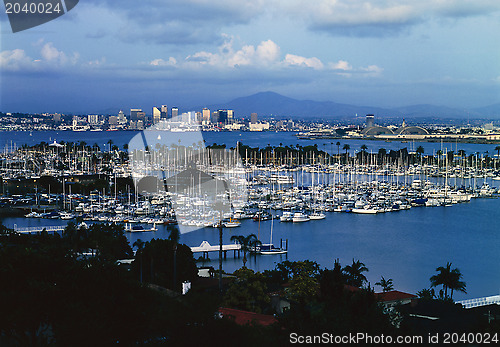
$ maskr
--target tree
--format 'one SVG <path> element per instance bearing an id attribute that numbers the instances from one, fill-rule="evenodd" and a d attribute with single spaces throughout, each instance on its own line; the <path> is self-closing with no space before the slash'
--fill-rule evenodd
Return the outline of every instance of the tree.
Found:
<path id="1" fill-rule="evenodd" d="M 343 268 L 343 271 L 346 277 L 346 284 L 354 286 L 360 288 L 367 280 L 363 273 L 369 271 L 365 264 L 356 259 L 356 262 L 353 258 L 352 265 L 348 265 Z"/>
<path id="2" fill-rule="evenodd" d="M 175 225 L 171 226 L 169 226 L 170 230 L 170 233 L 168 238 L 173 244 L 173 268 L 174 266 L 173 273 L 173 285 L 174 289 L 177 288 L 177 267 L 176 263 L 177 259 L 177 247 L 180 237 L 180 233 L 178 227 Z"/>
<path id="3" fill-rule="evenodd" d="M 142 255 L 142 251 L 144 247 L 145 243 L 140 239 L 138 239 L 133 243 L 133 247 L 137 247 L 136 256 L 137 256 L 138 254 L 140 263 L 139 268 L 140 281 L 142 284 L 143 278 L 142 272 L 143 270 Z"/>
<path id="4" fill-rule="evenodd" d="M 258 240 L 256 235 L 255 234 L 251 234 L 247 236 L 239 235 L 235 235 L 231 236 L 230 240 L 236 242 L 240 245 L 244 255 L 243 258 L 243 267 L 246 267 L 246 263 L 247 259 L 246 256 L 247 252 L 249 252 L 253 251 L 262 244 L 260 240 Z"/>
<path id="5" fill-rule="evenodd" d="M 466 283 L 461 280 L 463 276 L 458 268 L 451 269 L 452 263 L 448 261 L 446 267 L 439 266 L 441 267 L 436 268 L 437 274 L 430 277 L 431 287 L 435 287 L 441 285 L 443 286 L 444 294 L 444 299 L 448 299 L 448 288 L 451 292 L 449 298 L 452 299 L 453 291 L 460 291 L 466 294 Z"/>
<path id="6" fill-rule="evenodd" d="M 345 161 L 347 164 L 348 160 L 348 152 L 350 149 L 350 145 L 348 144 L 344 144 L 343 149 L 344 151 L 345 149 L 345 157 L 346 157 Z"/>
<path id="7" fill-rule="evenodd" d="M 382 276 L 381 275 L 381 280 L 378 282 L 374 284 L 380 286 L 381 286 L 383 291 L 384 292 L 388 292 L 394 289 L 393 284 L 393 280 L 391 279 L 387 279 L 387 280 Z"/>
<path id="8" fill-rule="evenodd" d="M 281 272 L 281 276 L 284 281 L 289 283 L 287 290 L 287 294 L 288 298 L 300 303 L 306 303 L 312 301 L 316 296 L 320 287 L 318 279 L 319 275 L 320 275 L 319 266 L 316 262 L 307 260 L 303 261 L 296 261 L 292 262 L 288 261 L 284 261 L 276 265 L 277 270 Z"/>
<path id="9" fill-rule="evenodd" d="M 230 284 L 228 289 L 224 296 L 223 305 L 229 307 L 254 312 L 261 313 L 270 301 L 269 297 L 266 293 L 266 287 L 264 281 L 264 276 L 259 272 L 254 272 L 253 270 L 243 267 L 233 273 L 237 278 Z"/>

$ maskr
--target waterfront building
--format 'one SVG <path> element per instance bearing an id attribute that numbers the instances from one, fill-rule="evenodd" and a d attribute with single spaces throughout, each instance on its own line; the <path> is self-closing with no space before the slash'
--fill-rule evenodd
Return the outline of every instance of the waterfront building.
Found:
<path id="1" fill-rule="evenodd" d="M 249 131 L 260 131 L 269 130 L 270 126 L 271 125 L 267 122 L 262 122 L 264 123 L 250 123 Z"/>
<path id="2" fill-rule="evenodd" d="M 156 107 L 153 107 L 152 110 L 153 124 L 158 124 L 161 118 L 161 112 L 160 108 Z"/>
<path id="3" fill-rule="evenodd" d="M 228 120 L 228 110 L 218 110 L 218 123 L 222 123 L 225 124 Z"/>
<path id="4" fill-rule="evenodd" d="M 120 110 L 117 117 L 118 124 L 119 124 L 123 125 L 127 123 L 127 119 L 122 110 Z"/>
<path id="5" fill-rule="evenodd" d="M 369 114 L 367 115 L 366 116 L 366 128 L 369 128 L 374 126 L 374 116 L 373 114 Z"/>
<path id="6" fill-rule="evenodd" d="M 179 114 L 177 113 L 179 112 L 178 107 L 172 107 L 171 112 L 171 118 L 175 118 L 178 117 Z"/>
<path id="7" fill-rule="evenodd" d="M 161 119 L 168 119 L 168 109 L 167 105 L 162 105 L 160 110 L 161 112 Z"/>
<path id="8" fill-rule="evenodd" d="M 108 121 L 110 126 L 116 126 L 118 123 L 118 117 L 116 116 L 110 116 Z"/>
<path id="9" fill-rule="evenodd" d="M 210 110 L 207 108 L 203 108 L 202 113 L 202 118 L 203 122 L 209 123 L 210 121 Z"/>
<path id="10" fill-rule="evenodd" d="M 251 113 L 251 117 L 250 121 L 252 124 L 256 124 L 258 120 L 258 116 L 257 113 Z"/>
<path id="11" fill-rule="evenodd" d="M 142 113 L 142 109 L 131 109 L 130 112 L 130 120 L 135 122 L 139 119 L 138 114 L 141 113 Z"/>
<path id="12" fill-rule="evenodd" d="M 90 124 L 94 124 L 92 125 L 99 124 L 99 115 L 88 115 L 87 118 L 87 122 Z"/>

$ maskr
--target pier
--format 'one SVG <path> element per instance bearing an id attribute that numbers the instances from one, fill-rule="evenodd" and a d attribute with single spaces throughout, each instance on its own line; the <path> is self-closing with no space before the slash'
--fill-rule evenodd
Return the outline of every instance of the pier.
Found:
<path id="1" fill-rule="evenodd" d="M 45 226 L 25 227 L 18 227 L 16 223 L 14 226 L 14 231 L 18 233 L 25 233 L 29 234 L 34 233 L 39 233 L 45 230 L 48 232 L 62 232 L 67 227 L 65 226 Z"/>
<path id="2" fill-rule="evenodd" d="M 208 253 L 211 252 L 218 252 L 220 249 L 220 245 L 218 245 L 214 246 L 210 245 L 208 241 L 204 241 L 197 247 L 190 247 L 192 252 L 194 253 L 198 253 L 202 252 L 203 256 L 203 258 L 208 258 Z M 235 258 L 236 256 L 236 251 L 239 259 L 240 255 L 241 245 L 239 244 L 229 244 L 227 245 L 222 245 L 222 250 L 224 254 L 224 259 L 226 259 L 227 255 L 227 251 L 233 250 Z"/>

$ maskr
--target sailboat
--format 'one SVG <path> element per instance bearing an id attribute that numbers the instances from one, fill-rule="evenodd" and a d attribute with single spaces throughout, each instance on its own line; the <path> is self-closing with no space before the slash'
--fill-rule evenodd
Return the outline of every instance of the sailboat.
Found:
<path id="1" fill-rule="evenodd" d="M 274 219 L 272 216 L 271 221 L 270 242 L 269 244 L 261 244 L 259 253 L 263 255 L 282 254 L 288 253 L 287 252 L 287 250 L 283 249 L 280 244 L 280 248 L 278 248 L 274 247 L 272 238 L 273 236 L 273 223 Z"/>

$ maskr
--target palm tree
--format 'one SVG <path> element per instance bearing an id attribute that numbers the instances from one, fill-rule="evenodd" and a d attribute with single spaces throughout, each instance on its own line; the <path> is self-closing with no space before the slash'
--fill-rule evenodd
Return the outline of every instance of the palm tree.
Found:
<path id="1" fill-rule="evenodd" d="M 252 251 L 253 251 L 258 247 L 262 245 L 262 241 L 258 240 L 256 235 L 255 234 L 251 234 L 247 236 L 246 237 L 242 235 L 235 235 L 231 236 L 230 240 L 233 241 L 237 242 L 241 246 L 241 250 L 242 250 L 244 254 L 243 259 L 243 267 L 246 267 L 246 260 L 247 262 L 246 253 Z"/>
<path id="2" fill-rule="evenodd" d="M 346 151 L 346 164 L 348 160 L 348 152 L 350 149 L 350 145 L 348 144 L 344 144 L 343 149 L 344 150 Z"/>
<path id="3" fill-rule="evenodd" d="M 357 287 L 361 287 L 367 280 L 363 273 L 369 271 L 365 264 L 356 259 L 356 261 L 353 259 L 352 265 L 348 265 L 343 268 L 343 271 L 346 277 L 346 283 L 353 286 Z"/>
<path id="4" fill-rule="evenodd" d="M 393 284 L 393 280 L 391 279 L 386 280 L 383 276 L 381 276 L 381 280 L 378 282 L 374 284 L 382 287 L 383 292 L 388 292 L 394 289 Z"/>
<path id="5" fill-rule="evenodd" d="M 435 269 L 439 273 L 430 277 L 431 287 L 435 287 L 441 285 L 443 286 L 444 294 L 444 299 L 448 298 L 448 289 L 451 289 L 450 298 L 452 300 L 453 291 L 460 291 L 466 294 L 466 283 L 461 280 L 463 276 L 458 268 L 451 269 L 452 263 L 448 261 L 446 267 L 441 266 Z"/>
<path id="6" fill-rule="evenodd" d="M 500 161 L 500 146 L 496 146 L 495 149 L 497 152 L 497 163 L 499 159 Z"/>
<path id="7" fill-rule="evenodd" d="M 338 157 L 340 157 L 340 146 L 341 144 L 338 140 L 336 143 L 337 148 L 338 152 L 337 150 L 338 154 Z"/>
<path id="8" fill-rule="evenodd" d="M 174 225 L 174 226 L 171 227 L 170 232 L 168 239 L 173 242 L 173 287 L 175 291 L 177 283 L 176 262 L 176 253 L 178 244 L 180 237 L 180 233 L 178 227 Z"/>
<path id="9" fill-rule="evenodd" d="M 138 239 L 133 243 L 133 247 L 137 247 L 137 254 L 139 255 L 140 265 L 140 282 L 142 283 L 143 278 L 142 273 L 142 251 L 144 247 L 145 243 L 140 239 Z"/>
<path id="10" fill-rule="evenodd" d="M 451 299 L 453 299 L 453 293 L 454 291 L 458 291 L 462 292 L 466 294 L 466 283 L 460 280 L 464 277 L 463 276 L 458 268 L 452 269 L 450 281 L 448 285 L 448 287 L 451 291 L 450 296 Z"/>

